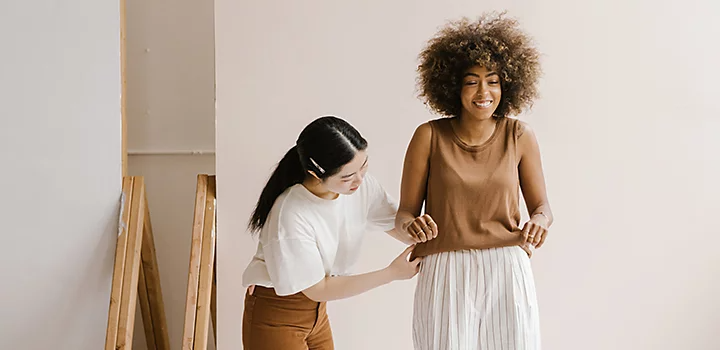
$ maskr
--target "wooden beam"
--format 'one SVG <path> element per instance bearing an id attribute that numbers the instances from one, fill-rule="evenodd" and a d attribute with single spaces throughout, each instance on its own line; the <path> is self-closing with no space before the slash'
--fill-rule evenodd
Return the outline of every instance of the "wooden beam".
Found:
<path id="1" fill-rule="evenodd" d="M 124 177 L 119 225 L 107 328 L 105 350 L 131 349 L 134 333 L 136 305 L 140 304 L 146 336 L 148 350 L 169 350 L 169 340 L 155 247 L 143 177 Z"/>
<path id="2" fill-rule="evenodd" d="M 205 216 L 203 232 L 201 263 L 198 292 L 197 311 L 194 340 L 194 350 L 206 350 L 208 341 L 210 321 L 211 317 L 211 300 L 212 292 L 216 242 L 215 227 L 216 222 L 215 199 L 215 176 L 209 176 L 208 180 L 205 210 Z"/>
<path id="3" fill-rule="evenodd" d="M 120 309 L 126 257 L 128 230 L 130 223 L 130 209 L 133 198 L 133 189 L 134 179 L 126 176 L 123 180 L 119 226 L 115 257 L 109 309 L 108 323 L 107 328 L 105 350 L 115 350 L 116 348 L 118 329 L 120 318 Z"/>
<path id="4" fill-rule="evenodd" d="M 157 350 L 157 343 L 153 327 L 151 307 L 149 298 L 146 278 L 142 262 L 141 261 L 140 275 L 138 285 L 138 292 L 139 302 L 143 323 L 146 342 L 148 350 Z"/>
<path id="5" fill-rule="evenodd" d="M 212 294 L 211 299 L 211 311 L 213 331 L 213 339 L 216 349 L 217 347 L 217 252 L 216 250 L 213 272 Z"/>
<path id="6" fill-rule="evenodd" d="M 153 334 L 152 339 L 155 342 L 151 345 L 148 339 L 148 350 L 170 350 L 168 331 L 161 285 L 157 257 L 155 247 L 154 238 L 147 200 L 147 196 L 145 196 L 145 206 L 144 226 L 142 240 L 141 261 L 142 261 L 140 293 L 141 299 L 146 298 L 149 307 L 147 315 L 143 315 L 143 321 L 145 326 L 146 338 L 149 330 Z"/>
<path id="7" fill-rule="evenodd" d="M 120 315 L 117 339 L 116 350 L 131 349 L 135 320 L 135 314 L 137 303 L 137 298 L 142 242 L 142 235 L 144 227 L 145 205 L 145 192 L 144 179 L 141 177 L 135 177 L 133 185 L 133 195 L 131 207 L 129 233 L 127 237 L 127 244 L 122 292 L 122 296 L 120 306 Z"/>
<path id="8" fill-rule="evenodd" d="M 198 175 L 197 180 L 194 215 L 193 222 L 189 268 L 188 282 L 186 296 L 186 302 L 183 333 L 182 344 L 182 350 L 193 350 L 198 298 L 198 289 L 201 265 L 201 260 L 203 233 L 205 218 L 205 206 L 207 198 L 208 175 Z"/>

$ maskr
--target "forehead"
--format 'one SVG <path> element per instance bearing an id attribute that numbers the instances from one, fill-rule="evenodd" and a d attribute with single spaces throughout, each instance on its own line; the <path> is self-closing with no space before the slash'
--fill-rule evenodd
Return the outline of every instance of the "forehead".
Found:
<path id="1" fill-rule="evenodd" d="M 485 66 L 477 65 L 470 68 L 465 72 L 466 76 L 469 74 L 478 76 L 483 77 L 491 73 L 495 73 L 494 70 L 486 68 Z"/>
<path id="2" fill-rule="evenodd" d="M 353 159 L 342 167 L 338 174 L 340 176 L 344 176 L 352 174 L 360 170 L 366 162 L 368 158 L 367 152 L 363 150 L 364 151 L 358 151 Z"/>

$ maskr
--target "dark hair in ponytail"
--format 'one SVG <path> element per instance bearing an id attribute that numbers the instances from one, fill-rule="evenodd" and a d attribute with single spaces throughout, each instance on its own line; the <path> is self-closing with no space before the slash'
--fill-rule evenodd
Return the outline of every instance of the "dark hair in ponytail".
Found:
<path id="1" fill-rule="evenodd" d="M 332 116 L 326 116 L 317 119 L 305 127 L 299 136 L 295 146 L 290 149 L 278 164 L 266 184 L 255 207 L 248 225 L 251 232 L 259 232 L 265 224 L 276 199 L 286 190 L 296 184 L 302 183 L 310 170 L 321 179 L 325 179 L 336 174 L 345 165 L 354 159 L 356 152 L 367 149 L 367 142 L 355 128 L 342 119 Z"/>

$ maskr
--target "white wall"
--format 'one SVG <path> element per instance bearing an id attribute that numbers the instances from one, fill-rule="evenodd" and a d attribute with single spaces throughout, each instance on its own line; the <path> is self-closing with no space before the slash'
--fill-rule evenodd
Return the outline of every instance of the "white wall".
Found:
<path id="1" fill-rule="evenodd" d="M 128 0 L 126 7 L 127 28 L 128 140 L 128 174 L 145 176 L 156 248 L 171 348 L 180 350 L 184 320 L 196 180 L 199 173 L 215 174 L 215 146 L 214 81 L 214 48 L 213 1 Z M 133 345 L 136 350 L 147 350 L 139 307 L 136 318 L 136 331 Z M 167 153 L 191 151 L 211 152 L 201 155 L 168 155 Z M 209 348 L 214 349 L 211 338 Z"/>
<path id="2" fill-rule="evenodd" d="M 117 1 L 74 0 L 61 2 L 43 0 L 30 2 L 1 2 L 0 7 L 0 40 L 3 44 L 0 66 L 0 182 L 2 186 L 0 213 L 2 240 L 0 258 L 0 349 L 31 349 L 94 350 L 103 348 L 106 330 L 121 186 L 121 127 L 120 104 L 119 17 Z"/>
<path id="3" fill-rule="evenodd" d="M 126 8 L 127 12 L 128 70 L 128 152 L 148 152 L 181 150 L 214 151 L 215 142 L 214 105 L 215 94 L 214 85 L 214 47 L 213 4 L 212 0 L 195 1 L 187 0 L 178 1 L 164 0 L 151 1 L 127 0 Z"/>
<path id="4" fill-rule="evenodd" d="M 714 43 L 720 35 L 719 5 L 693 0 L 672 5 L 640 0 L 595 2 L 549 0 L 540 2 L 506 1 L 429 1 L 297 2 L 285 1 L 243 2 L 216 0 L 217 137 L 219 189 L 219 343 L 221 349 L 240 349 L 243 291 L 239 279 L 256 246 L 245 231 L 246 220 L 273 165 L 291 145 L 303 126 L 318 115 L 335 113 L 353 122 L 370 141 L 371 169 L 392 193 L 398 193 L 402 158 L 413 129 L 432 117 L 415 97 L 415 58 L 426 41 L 447 20 L 505 7 L 533 34 L 543 55 L 542 96 L 531 115 L 522 117 L 533 125 L 541 143 L 550 197 L 557 219 L 546 246 L 532 259 L 540 298 L 544 348 L 558 350 L 637 350 L 716 349 L 715 337 L 720 319 L 720 284 L 715 277 L 720 273 L 720 230 L 712 220 L 720 208 L 720 166 L 717 105 L 720 50 Z M 337 349 L 411 349 L 410 326 L 414 281 L 393 284 L 350 300 L 330 303 L 330 314 Z M 400 249 L 400 245 L 374 232 L 367 238 L 359 271 L 384 267 Z"/>

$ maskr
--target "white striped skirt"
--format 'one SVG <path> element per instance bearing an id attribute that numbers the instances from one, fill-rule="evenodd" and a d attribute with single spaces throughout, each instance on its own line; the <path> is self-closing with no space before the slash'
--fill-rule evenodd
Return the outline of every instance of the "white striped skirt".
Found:
<path id="1" fill-rule="evenodd" d="M 422 261 L 415 294 L 413 322 L 413 339 L 416 350 L 541 350 L 537 297 L 529 257 L 520 247 L 499 248 L 446 252 L 426 256 Z"/>

